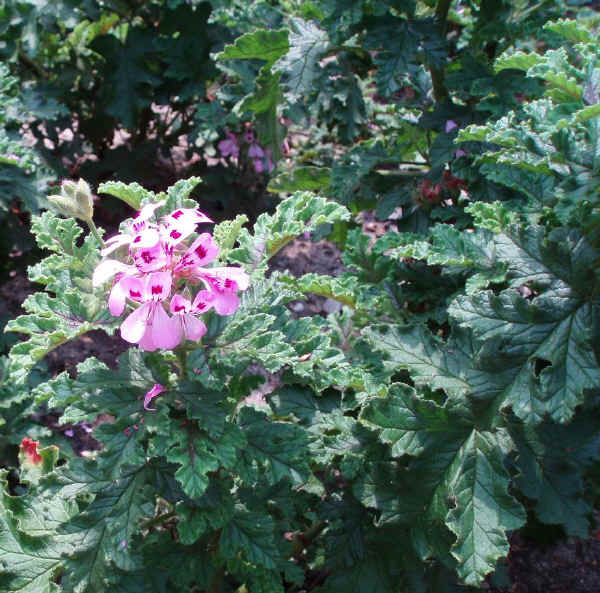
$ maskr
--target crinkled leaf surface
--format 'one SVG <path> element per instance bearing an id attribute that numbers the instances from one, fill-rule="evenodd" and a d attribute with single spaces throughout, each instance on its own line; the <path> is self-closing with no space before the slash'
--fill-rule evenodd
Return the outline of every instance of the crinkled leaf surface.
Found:
<path id="1" fill-rule="evenodd" d="M 509 476 L 504 466 L 505 455 L 514 447 L 505 429 L 483 430 L 462 414 L 460 409 L 452 411 L 420 399 L 411 387 L 394 384 L 386 398 L 374 398 L 361 413 L 361 420 L 369 426 L 380 429 L 379 435 L 383 442 L 392 444 L 392 455 L 399 457 L 403 455 L 417 456 L 405 470 L 397 469 L 396 480 L 389 482 L 385 490 L 372 489 L 369 476 L 357 482 L 356 493 L 365 504 L 382 510 L 381 522 L 392 520 L 411 525 L 417 517 L 426 522 L 443 522 L 457 537 L 450 550 L 458 562 L 458 572 L 465 584 L 478 585 L 488 573 L 494 570 L 497 560 L 508 553 L 507 531 L 521 526 L 525 520 L 525 512 L 519 503 L 508 493 Z"/>
<path id="2" fill-rule="evenodd" d="M 449 314 L 463 326 L 471 330 L 489 364 L 493 364 L 491 349 L 496 349 L 496 367 L 512 372 L 512 379 L 497 396 L 497 407 L 511 406 L 519 418 L 536 423 L 548 416 L 559 422 L 566 422 L 572 417 L 576 407 L 582 403 L 585 391 L 600 386 L 600 371 L 592 346 L 592 329 L 596 321 L 597 298 L 594 294 L 597 281 L 592 265 L 599 255 L 578 232 L 559 228 L 547 237 L 541 228 L 532 227 L 526 230 L 499 235 L 495 241 L 498 256 L 509 264 L 508 278 L 511 285 L 539 293 L 529 301 L 514 289 L 505 290 L 498 295 L 488 292 L 458 297 L 449 308 Z"/>

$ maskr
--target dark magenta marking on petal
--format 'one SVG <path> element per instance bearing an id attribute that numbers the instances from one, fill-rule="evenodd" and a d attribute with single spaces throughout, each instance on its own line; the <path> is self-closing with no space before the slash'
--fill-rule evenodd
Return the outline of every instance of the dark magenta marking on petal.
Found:
<path id="1" fill-rule="evenodd" d="M 163 287 L 160 285 L 154 285 L 151 287 L 151 291 L 152 295 L 158 295 L 162 294 L 163 290 Z"/>
<path id="2" fill-rule="evenodd" d="M 179 232 L 180 231 L 174 230 L 170 232 L 170 237 L 174 239 L 177 239 L 183 235 Z"/>
<path id="3" fill-rule="evenodd" d="M 141 298 L 141 293 L 132 289 L 131 288 L 129 292 L 131 298 Z"/>
<path id="4" fill-rule="evenodd" d="M 173 212 L 171 216 L 176 219 L 180 218 L 183 214 L 183 211 L 179 210 Z"/>
<path id="5" fill-rule="evenodd" d="M 207 253 L 206 249 L 201 245 L 199 245 L 195 250 L 196 255 L 201 259 L 203 259 L 205 256 L 206 258 Z"/>

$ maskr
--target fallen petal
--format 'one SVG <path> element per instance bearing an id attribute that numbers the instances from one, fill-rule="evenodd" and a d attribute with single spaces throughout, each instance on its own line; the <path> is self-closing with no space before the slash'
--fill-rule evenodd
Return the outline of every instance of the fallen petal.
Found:
<path id="1" fill-rule="evenodd" d="M 166 390 L 163 385 L 157 383 L 145 394 L 143 406 L 147 410 L 151 410 L 153 411 L 157 408 L 150 408 L 149 405 L 152 400 Z"/>

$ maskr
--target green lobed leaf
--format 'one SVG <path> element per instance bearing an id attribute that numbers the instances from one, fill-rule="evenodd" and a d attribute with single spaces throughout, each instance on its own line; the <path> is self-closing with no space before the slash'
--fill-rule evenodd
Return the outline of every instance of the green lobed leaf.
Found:
<path id="1" fill-rule="evenodd" d="M 31 337 L 27 340 L 16 344 L 11 350 L 7 367 L 8 379 L 19 385 L 23 384 L 31 368 L 49 352 L 59 346 L 94 329 L 104 329 L 111 332 L 117 325 L 108 313 L 105 296 L 95 291 L 91 284 L 91 272 L 99 260 L 98 246 L 95 238 L 89 234 L 80 246 L 76 244 L 82 230 L 74 219 L 62 219 L 49 212 L 33 218 L 32 227 L 41 248 L 52 250 L 54 254 L 29 269 L 30 280 L 44 284 L 55 296 L 44 293 L 36 293 L 28 297 L 22 305 L 28 314 L 20 316 L 7 324 L 6 331 L 21 332 Z"/>
<path id="2" fill-rule="evenodd" d="M 588 537 L 589 519 L 592 509 L 584 494 L 585 490 L 584 471 L 597 460 L 600 453 L 600 443 L 597 430 L 597 422 L 595 414 L 585 413 L 577 415 L 570 425 L 562 425 L 546 422 L 534 427 L 514 423 L 509 426 L 512 437 L 518 448 L 516 463 L 521 473 L 516 477 L 516 483 L 525 496 L 536 501 L 535 512 L 537 519 L 547 524 L 562 525 L 568 534 L 584 538 Z"/>
<path id="3" fill-rule="evenodd" d="M 136 183 L 126 184 L 122 182 L 109 181 L 98 185 L 98 193 L 108 194 L 118 198 L 136 210 L 140 210 L 143 200 L 154 200 L 154 193 L 144 188 L 140 185 Z"/>
<path id="4" fill-rule="evenodd" d="M 322 224 L 335 222 L 341 220 L 348 220 L 350 215 L 347 209 L 337 204 L 328 201 L 309 192 L 295 192 L 291 197 L 281 202 L 273 215 L 261 214 L 258 218 L 253 230 L 253 236 L 247 229 L 242 229 L 238 237 L 239 247 L 233 250 L 230 255 L 230 261 L 241 264 L 256 275 L 261 271 L 266 270 L 267 261 L 288 243 L 298 236 L 305 232 L 309 232 Z"/>
<path id="5" fill-rule="evenodd" d="M 180 501 L 176 506 L 179 519 L 178 524 L 178 532 L 181 542 L 188 545 L 192 544 L 205 534 L 213 532 L 222 528 L 232 519 L 234 512 L 234 498 L 228 489 L 229 485 L 214 480 L 201 497 L 197 497 L 192 501 Z"/>
<path id="6" fill-rule="evenodd" d="M 504 465 L 505 455 L 513 445 L 506 431 L 500 430 L 493 433 L 474 430 L 456 455 L 445 477 L 448 490 L 453 502 L 445 522 L 457 537 L 457 541 L 452 547 L 452 553 L 459 562 L 458 573 L 465 584 L 475 586 L 480 585 L 484 577 L 495 569 L 497 561 L 510 551 L 505 531 L 517 529 L 525 523 L 526 515 L 522 506 L 508 493 L 509 477 Z"/>
<path id="7" fill-rule="evenodd" d="M 331 170 L 325 167 L 305 166 L 295 167 L 292 171 L 282 173 L 270 180 L 267 190 L 274 193 L 302 191 L 327 191 L 331 183 Z"/>
<path id="8" fill-rule="evenodd" d="M 296 485 L 306 483 L 311 475 L 308 456 L 310 440 L 305 430 L 292 423 L 274 421 L 265 414 L 248 406 L 244 406 L 238 414 L 238 422 L 244 433 L 247 443 L 241 454 L 241 464 L 238 469 L 245 480 L 254 481 L 264 477 L 269 484 L 275 484 L 285 479 Z"/>
<path id="9" fill-rule="evenodd" d="M 590 42 L 594 40 L 590 32 L 575 19 L 570 18 L 568 19 L 559 19 L 555 21 L 550 21 L 544 25 L 544 29 L 555 33 L 567 40 L 573 43 L 586 42 Z"/>
<path id="10" fill-rule="evenodd" d="M 260 29 L 259 30 L 245 34 L 237 38 L 234 43 L 226 46 L 224 50 L 216 55 L 216 60 L 247 59 L 259 59 L 267 62 L 268 69 L 289 50 L 288 31 L 283 29 L 269 31 Z"/>
<path id="11" fill-rule="evenodd" d="M 446 554 L 450 550 L 458 562 L 457 570 L 464 584 L 476 586 L 494 569 L 497 559 L 509 553 L 505 530 L 516 529 L 525 522 L 525 513 L 522 507 L 508 492 L 510 477 L 504 466 L 505 457 L 515 447 L 505 429 L 488 431 L 477 428 L 461 409 L 453 409 L 424 401 L 408 386 L 396 386 L 390 391 L 388 400 L 372 399 L 361 415 L 361 420 L 379 431 L 381 441 L 391 444 L 393 455 L 418 455 L 409 465 L 380 464 L 371 466 L 370 471 L 356 482 L 355 493 L 367 506 L 377 508 L 381 513 L 380 522 L 405 524 L 412 527 L 414 538 L 423 542 L 425 556 Z M 443 522 L 456 536 L 456 541 L 445 543 L 433 534 Z"/>
<path id="12" fill-rule="evenodd" d="M 314 81 L 320 69 L 319 60 L 329 47 L 329 41 L 327 33 L 318 27 L 314 23 L 294 17 L 291 21 L 291 30 L 289 34 L 289 50 L 283 55 L 278 60 L 273 66 L 274 71 L 282 73 L 282 82 L 286 89 L 286 97 L 289 101 L 293 102 L 312 92 Z"/>
<path id="13" fill-rule="evenodd" d="M 92 356 L 77 366 L 77 376 L 74 380 L 65 371 L 55 378 L 36 387 L 32 393 L 38 403 L 45 401 L 51 407 L 65 408 L 63 414 L 63 422 L 88 420 L 92 421 L 100 414 L 111 414 L 120 419 L 128 418 L 132 421 L 143 413 L 143 396 L 157 381 L 151 369 L 152 355 L 148 355 L 137 349 L 129 349 L 119 357 L 118 369 L 112 369 Z"/>
<path id="14" fill-rule="evenodd" d="M 382 441 L 391 446 L 391 452 L 394 457 L 405 455 L 417 456 L 435 446 L 440 446 L 440 432 L 446 432 L 446 438 L 456 439 L 456 433 L 463 434 L 465 422 L 455 422 L 453 429 L 448 410 L 438 406 L 433 402 L 419 397 L 413 388 L 403 384 L 393 384 L 385 397 L 371 399 L 360 415 L 360 422 L 368 426 L 380 429 L 379 436 Z"/>
<path id="15" fill-rule="evenodd" d="M 509 264 L 508 278 L 510 286 L 527 288 L 540 293 L 528 301 L 512 288 L 497 295 L 487 292 L 459 297 L 449 307 L 449 314 L 464 327 L 470 328 L 493 368 L 503 367 L 503 371 L 512 373 L 512 379 L 496 397 L 496 405 L 500 408 L 510 405 L 517 416 L 529 422 L 538 423 L 547 415 L 559 422 L 566 422 L 573 416 L 574 410 L 583 400 L 585 391 L 600 385 L 600 371 L 593 348 L 590 328 L 594 327 L 595 309 L 592 296 L 596 281 L 590 278 L 589 271 L 598 254 L 578 231 L 558 229 L 547 237 L 541 228 L 531 227 L 525 230 L 512 229 L 511 234 L 499 234 L 495 240 L 497 255 Z M 492 347 L 496 349 L 495 362 L 489 354 Z"/>
<path id="16" fill-rule="evenodd" d="M 124 44 L 117 36 L 109 34 L 96 37 L 90 47 L 104 58 L 103 83 L 99 90 L 107 114 L 113 117 L 129 130 L 134 130 L 143 109 L 150 106 L 149 95 L 159 82 L 159 78 L 148 66 L 155 54 L 154 41 L 154 32 L 140 27 L 132 27 L 128 32 Z"/>
<path id="17" fill-rule="evenodd" d="M 8 593 L 58 593 L 60 590 L 56 580 L 61 570 L 63 555 L 70 552 L 73 548 L 69 541 L 63 538 L 49 537 L 41 532 L 42 536 L 27 535 L 17 530 L 17 524 L 27 512 L 36 512 L 31 506 L 36 504 L 31 496 L 21 497 L 11 497 L 6 493 L 7 483 L 7 472 L 3 469 L 0 475 L 0 483 L 2 487 L 2 500 L 0 504 L 0 549 L 2 556 L 0 563 L 0 587 Z M 55 507 L 48 507 L 49 514 L 55 515 Z"/>
<path id="18" fill-rule="evenodd" d="M 217 437 L 211 436 L 191 422 L 181 423 L 170 418 L 161 429 L 161 433 L 154 441 L 152 445 L 158 455 L 165 451 L 167 460 L 180 465 L 174 475 L 182 486 L 184 491 L 191 499 L 202 496 L 209 484 L 209 473 L 215 472 L 221 468 L 230 468 L 234 467 L 240 451 L 245 445 L 244 435 L 237 426 L 230 423 L 225 423 L 223 432 Z"/>
<path id="19" fill-rule="evenodd" d="M 275 523 L 270 515 L 251 511 L 241 505 L 237 505 L 233 517 L 222 529 L 219 540 L 219 553 L 226 558 L 234 558 L 240 555 L 249 562 L 270 569 L 276 569 L 282 560 L 280 549 L 275 540 Z"/>
<path id="20" fill-rule="evenodd" d="M 218 256 L 220 261 L 227 261 L 229 253 L 235 244 L 242 227 L 248 220 L 247 215 L 237 215 L 235 219 L 224 221 L 216 225 L 213 230 L 213 237 L 219 248 L 219 254 Z"/>

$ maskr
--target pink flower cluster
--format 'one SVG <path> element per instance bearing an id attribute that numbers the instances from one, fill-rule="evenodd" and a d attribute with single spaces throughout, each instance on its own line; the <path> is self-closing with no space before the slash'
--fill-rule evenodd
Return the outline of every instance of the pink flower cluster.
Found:
<path id="1" fill-rule="evenodd" d="M 252 161 L 254 168 L 257 173 L 265 172 L 265 168 L 270 172 L 274 169 L 274 165 L 271 159 L 272 150 L 268 148 L 263 148 L 258 144 L 253 130 L 247 130 L 240 136 L 244 143 L 248 146 L 247 153 L 248 158 Z M 229 131 L 226 131 L 226 139 L 222 140 L 217 144 L 222 157 L 231 157 L 238 158 L 241 150 L 238 136 Z"/>
<path id="2" fill-rule="evenodd" d="M 206 332 L 206 326 L 198 316 L 213 308 L 218 315 L 231 315 L 239 305 L 238 291 L 248 289 L 249 276 L 240 267 L 206 267 L 218 256 L 218 248 L 210 232 L 199 233 L 189 246 L 184 241 L 194 234 L 199 224 L 213 222 L 197 209 L 180 208 L 163 217 L 160 223 L 152 222 L 156 211 L 164 202 L 144 206 L 130 224 L 127 230 L 108 239 L 101 253 L 104 257 L 127 245 L 128 263 L 115 259 L 106 259 L 99 264 L 93 273 L 93 285 L 98 286 L 114 278 L 108 300 L 109 312 L 116 317 L 122 315 L 128 302 L 135 308 L 121 324 L 120 333 L 127 342 L 139 344 L 140 349 L 151 351 L 161 348 L 172 349 L 186 339 L 197 342 Z M 190 292 L 190 286 L 200 287 L 192 299 Z"/>

